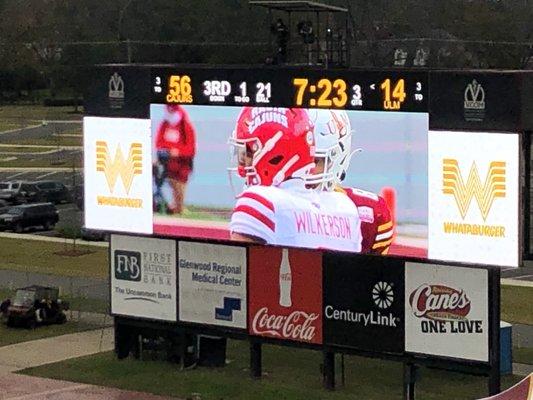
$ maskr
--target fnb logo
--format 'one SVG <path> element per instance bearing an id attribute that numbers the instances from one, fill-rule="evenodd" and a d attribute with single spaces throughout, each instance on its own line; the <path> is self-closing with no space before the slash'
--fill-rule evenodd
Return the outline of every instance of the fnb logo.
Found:
<path id="1" fill-rule="evenodd" d="M 462 218 L 464 219 L 469 209 L 472 198 L 475 198 L 484 221 L 485 222 L 496 197 L 506 197 L 506 162 L 502 161 L 491 161 L 488 172 L 483 183 L 482 182 L 475 162 L 473 162 L 466 182 L 464 180 L 460 170 L 458 161 L 454 159 L 443 159 L 443 193 L 453 195 Z"/>
<path id="2" fill-rule="evenodd" d="M 141 252 L 117 250 L 114 253 L 114 268 L 115 278 L 121 280 L 137 281 L 141 281 Z"/>
<path id="3" fill-rule="evenodd" d="M 142 174 L 142 143 L 133 143 L 130 145 L 127 158 L 125 158 L 120 145 L 117 148 L 114 157 L 111 156 L 107 142 L 103 141 L 96 141 L 96 170 L 105 174 L 106 179 L 110 192 L 113 193 L 117 179 L 120 176 L 127 194 L 129 194 L 134 176 Z"/>

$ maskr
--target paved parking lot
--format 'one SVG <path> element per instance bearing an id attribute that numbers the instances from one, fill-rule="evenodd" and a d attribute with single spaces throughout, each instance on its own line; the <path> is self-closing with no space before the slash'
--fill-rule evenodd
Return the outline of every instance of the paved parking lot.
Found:
<path id="1" fill-rule="evenodd" d="M 82 183 L 83 179 L 83 171 L 79 169 L 73 172 L 72 168 L 64 167 L 60 167 L 56 168 L 43 168 L 32 170 L 34 169 L 22 168 L 0 168 L 0 182 L 5 181 L 18 180 L 27 181 L 50 180 L 59 181 L 63 183 L 71 189 L 73 185 Z"/>

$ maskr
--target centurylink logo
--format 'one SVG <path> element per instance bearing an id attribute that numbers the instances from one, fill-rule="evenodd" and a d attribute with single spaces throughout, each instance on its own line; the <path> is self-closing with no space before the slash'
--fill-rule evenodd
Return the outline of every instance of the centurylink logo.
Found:
<path id="1" fill-rule="evenodd" d="M 501 198 L 506 196 L 506 161 L 494 161 L 490 162 L 489 169 L 483 183 L 481 179 L 475 162 L 472 163 L 466 183 L 460 171 L 458 160 L 452 159 L 443 159 L 443 193 L 454 197 L 459 211 L 464 220 L 470 206 L 472 199 L 475 198 L 484 221 L 486 220 L 495 199 L 496 198 Z"/>
<path id="2" fill-rule="evenodd" d="M 391 284 L 381 281 L 375 284 L 372 290 L 372 296 L 373 300 L 377 307 L 381 309 L 385 309 L 389 308 L 392 304 L 394 300 L 394 295 L 393 290 Z"/>

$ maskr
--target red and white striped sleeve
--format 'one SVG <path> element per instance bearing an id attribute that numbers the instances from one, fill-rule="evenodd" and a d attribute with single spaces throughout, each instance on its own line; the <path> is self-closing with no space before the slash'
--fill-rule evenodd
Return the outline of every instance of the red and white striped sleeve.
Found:
<path id="1" fill-rule="evenodd" d="M 231 217 L 230 228 L 231 232 L 254 236 L 263 239 L 267 243 L 274 243 L 276 229 L 275 214 L 275 208 L 273 202 L 266 197 L 265 194 L 260 194 L 249 188 L 239 196 Z"/>

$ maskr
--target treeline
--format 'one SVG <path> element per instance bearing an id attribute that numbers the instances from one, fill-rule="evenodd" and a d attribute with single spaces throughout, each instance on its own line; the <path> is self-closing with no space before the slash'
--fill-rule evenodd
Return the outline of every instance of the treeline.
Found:
<path id="1" fill-rule="evenodd" d="M 247 0 L 0 0 L 0 100 L 5 101 L 36 100 L 42 97 L 77 97 L 83 78 L 83 66 L 99 63 L 151 62 L 164 63 L 263 63 L 275 50 L 271 45 L 277 42 L 270 32 L 271 19 L 265 8 L 249 6 Z M 408 54 L 409 60 L 404 65 L 410 67 L 416 54 L 426 54 L 428 67 L 487 68 L 523 68 L 532 54 L 533 28 L 533 0 L 322 0 L 322 2 L 348 8 L 346 40 L 350 47 L 351 65 L 368 66 L 394 66 L 400 49 Z M 290 43 L 293 47 L 304 46 L 295 28 L 299 21 L 314 18 L 313 14 L 293 14 L 290 27 Z M 344 27 L 344 16 L 321 19 L 321 31 L 330 26 L 339 29 Z M 274 13 L 273 18 L 282 17 L 288 25 L 286 14 Z"/>

